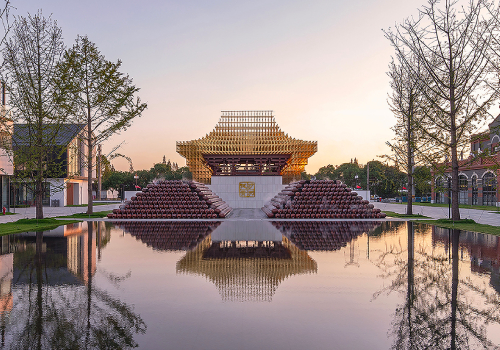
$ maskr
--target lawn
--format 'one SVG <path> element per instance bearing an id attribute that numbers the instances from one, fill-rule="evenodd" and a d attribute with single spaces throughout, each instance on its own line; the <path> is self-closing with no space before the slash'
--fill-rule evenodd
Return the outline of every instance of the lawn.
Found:
<path id="1" fill-rule="evenodd" d="M 494 212 L 499 212 L 500 214 L 500 207 L 490 206 L 468 205 L 460 204 L 458 208 L 471 209 L 484 210 Z M 439 207 L 443 207 L 448 208 L 449 204 L 441 203 L 429 203 L 413 202 L 412 204 L 415 206 L 422 206 Z M 391 204 L 398 204 L 407 205 L 407 202 L 395 202 Z"/>
<path id="2" fill-rule="evenodd" d="M 116 204 L 116 202 L 112 203 L 109 203 L 99 202 L 97 203 L 93 203 L 93 206 L 106 205 L 112 204 Z M 87 204 L 82 204 L 78 205 L 67 205 L 64 207 L 86 207 L 89 205 Z"/>
<path id="3" fill-rule="evenodd" d="M 500 235 L 500 226 L 494 226 L 476 223 L 470 219 L 466 219 L 455 221 L 448 219 L 440 219 L 436 220 L 419 220 L 418 223 L 424 223 L 441 227 L 466 231 L 484 233 L 496 235 Z"/>
<path id="4" fill-rule="evenodd" d="M 59 226 L 68 224 L 72 223 L 81 222 L 81 220 L 59 220 L 52 218 L 46 218 L 44 219 L 21 219 L 14 222 L 0 224 L 0 235 L 12 234 L 16 233 L 41 231 L 45 231 L 53 229 Z"/>
<path id="5" fill-rule="evenodd" d="M 80 218 L 84 219 L 93 218 L 102 218 L 108 216 L 106 215 L 112 212 L 111 210 L 108 211 L 104 211 L 94 212 L 94 213 L 90 215 L 85 213 L 78 213 L 66 216 L 61 216 L 58 218 Z"/>
<path id="6" fill-rule="evenodd" d="M 422 218 L 422 219 L 427 218 L 429 218 L 420 214 L 411 214 L 413 215 L 405 214 L 401 214 L 390 211 L 383 211 L 387 216 L 401 218 Z"/>

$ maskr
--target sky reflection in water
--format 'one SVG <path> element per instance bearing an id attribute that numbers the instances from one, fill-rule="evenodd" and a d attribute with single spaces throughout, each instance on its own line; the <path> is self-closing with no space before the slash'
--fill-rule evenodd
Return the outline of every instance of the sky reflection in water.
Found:
<path id="1" fill-rule="evenodd" d="M 139 222 L 117 225 L 101 222 L 73 224 L 50 231 L 2 237 L 0 264 L 0 332 L 2 349 L 35 348 L 85 348 L 120 349 L 134 347 L 147 349 L 356 349 L 493 348 L 500 343 L 500 242 L 496 236 L 454 231 L 422 225 L 393 222 L 378 223 L 316 222 L 223 221 L 219 222 Z"/>

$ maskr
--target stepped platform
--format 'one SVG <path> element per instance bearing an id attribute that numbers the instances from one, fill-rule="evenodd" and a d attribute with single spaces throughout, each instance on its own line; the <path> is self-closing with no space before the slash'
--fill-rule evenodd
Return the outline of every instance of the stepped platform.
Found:
<path id="1" fill-rule="evenodd" d="M 150 184 L 118 209 L 114 209 L 112 213 L 108 214 L 108 218 L 113 219 L 209 219 L 224 218 L 231 213 L 232 208 L 215 194 L 205 185 L 195 181 L 168 180 L 170 181 L 161 181 L 154 184 Z"/>
<path id="2" fill-rule="evenodd" d="M 339 181 L 325 180 L 310 180 L 312 181 L 301 180 L 290 184 L 284 189 L 261 209 L 270 218 L 301 219 L 318 219 L 322 218 L 333 219 L 366 219 L 385 218 L 386 215 L 363 198 Z"/>

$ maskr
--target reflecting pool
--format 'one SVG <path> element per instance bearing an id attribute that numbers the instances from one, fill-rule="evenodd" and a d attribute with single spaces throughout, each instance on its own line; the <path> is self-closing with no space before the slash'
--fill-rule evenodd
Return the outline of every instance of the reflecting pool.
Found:
<path id="1" fill-rule="evenodd" d="M 464 349 L 496 348 L 500 343 L 500 243 L 499 237 L 402 222 L 375 222 L 265 221 L 158 222 L 92 222 L 67 225 L 51 231 L 29 233 L 0 237 L 0 345 L 2 349 L 123 349 L 137 347 L 143 349 Z"/>

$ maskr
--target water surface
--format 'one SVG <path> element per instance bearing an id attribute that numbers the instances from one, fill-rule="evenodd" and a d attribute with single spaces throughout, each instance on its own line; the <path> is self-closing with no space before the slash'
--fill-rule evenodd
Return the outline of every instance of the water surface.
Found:
<path id="1" fill-rule="evenodd" d="M 456 231 L 402 222 L 272 222 L 259 220 L 240 222 L 134 222 L 117 225 L 101 222 L 73 224 L 50 231 L 2 237 L 0 263 L 0 319 L 1 347 L 7 349 L 47 349 L 82 348 L 121 349 L 135 347 L 143 349 L 356 349 L 495 348 L 500 342 L 500 242 L 496 236 Z"/>

